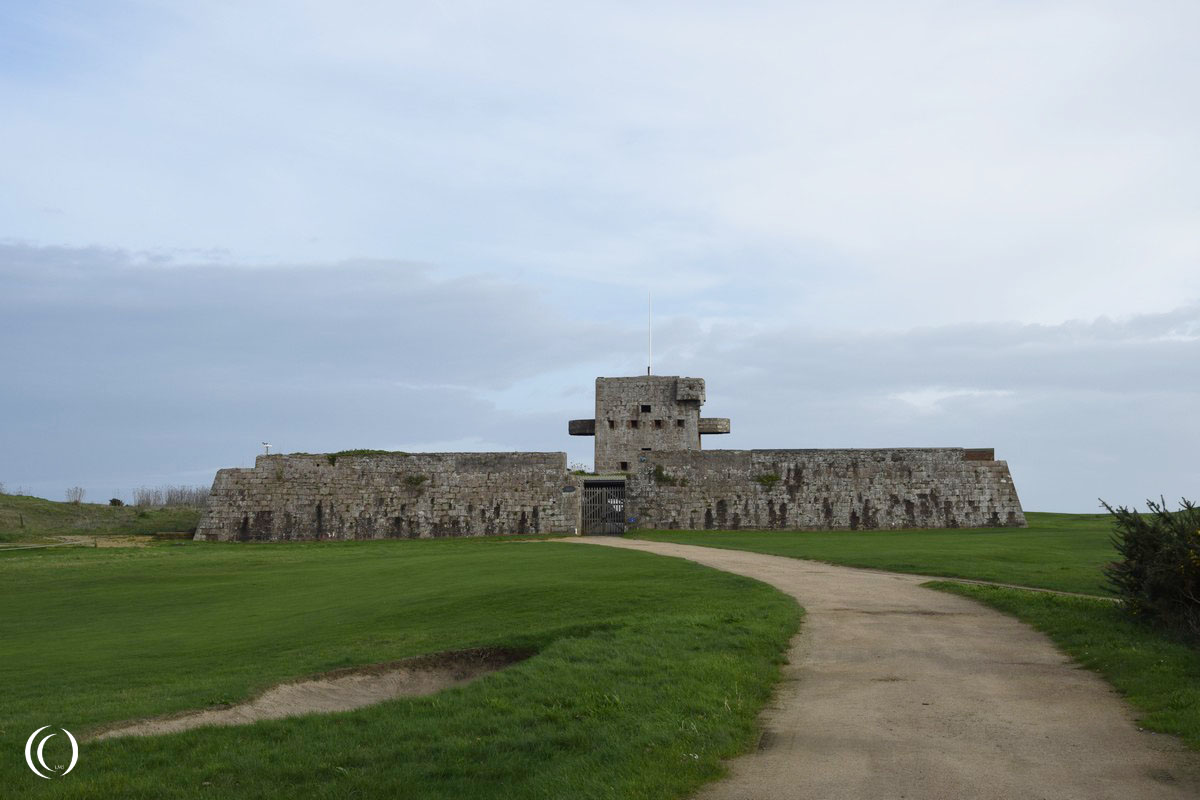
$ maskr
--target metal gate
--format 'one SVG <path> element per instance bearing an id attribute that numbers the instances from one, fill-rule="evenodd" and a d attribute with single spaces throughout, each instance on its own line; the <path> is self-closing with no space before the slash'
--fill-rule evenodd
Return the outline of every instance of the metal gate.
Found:
<path id="1" fill-rule="evenodd" d="M 582 531 L 583 535 L 612 534 L 619 535 L 625 532 L 625 482 L 617 479 L 607 481 L 585 481 L 583 487 L 582 510 Z"/>

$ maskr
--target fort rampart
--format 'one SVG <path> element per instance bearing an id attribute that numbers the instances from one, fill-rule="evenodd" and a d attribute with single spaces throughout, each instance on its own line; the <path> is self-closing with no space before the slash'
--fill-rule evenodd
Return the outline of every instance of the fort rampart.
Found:
<path id="1" fill-rule="evenodd" d="M 260 455 L 254 468 L 220 470 L 195 538 L 204 540 L 371 539 L 550 533 L 574 534 L 586 529 L 580 499 L 587 496 L 589 477 L 568 473 L 565 453 L 382 453 L 357 455 Z M 862 450 L 735 450 L 646 452 L 624 477 L 625 501 L 616 518 L 638 528 L 689 529 L 797 529 L 842 530 L 1025 526 L 1024 515 L 1006 463 L 994 460 L 992 451 L 954 448 Z"/>
<path id="2" fill-rule="evenodd" d="M 405 453 L 374 451 L 259 456 L 253 469 L 220 469 L 195 537 L 201 540 L 369 539 L 528 534 L 619 533 L 627 528 L 868 530 L 873 529 L 1026 526 L 1025 518 L 1006 462 L 996 460 L 992 449 L 945 448 L 701 450 L 702 435 L 730 433 L 729 419 L 700 417 L 706 387 L 702 378 L 647 376 L 596 379 L 596 417 L 568 422 L 570 435 L 595 436 L 595 465 L 604 475 L 587 476 L 568 472 L 566 453 Z"/>
<path id="3" fill-rule="evenodd" d="M 579 517 L 579 492 L 563 492 L 568 476 L 565 453 L 374 453 L 354 455 L 262 455 L 252 469 L 222 469 L 217 473 L 208 506 L 195 535 L 198 540 L 249 540 L 414 538 L 494 534 L 575 533 Z"/>
<path id="4" fill-rule="evenodd" d="M 639 528 L 680 529 L 853 529 L 1025 526 L 1025 518 L 1006 463 L 994 460 L 993 451 L 956 448 L 908 448 L 904 449 L 836 450 L 737 450 L 644 452 L 627 482 L 627 508 Z"/>

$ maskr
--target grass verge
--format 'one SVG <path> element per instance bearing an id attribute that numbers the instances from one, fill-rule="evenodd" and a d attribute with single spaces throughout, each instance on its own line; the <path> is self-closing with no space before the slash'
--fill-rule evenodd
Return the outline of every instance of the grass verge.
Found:
<path id="1" fill-rule="evenodd" d="M 1100 599 L 1071 597 L 1004 588 L 933 581 L 928 587 L 965 596 L 1012 615 L 1046 634 L 1064 651 L 1083 666 L 1099 673 L 1141 713 L 1140 724 L 1150 730 L 1178 735 L 1192 748 L 1200 749 L 1200 650 L 1133 621 L 1117 604 Z"/>
<path id="2" fill-rule="evenodd" d="M 960 577 L 1090 594 L 1110 595 L 1100 569 L 1117 556 L 1111 544 L 1112 518 L 1106 514 L 1064 514 L 1027 512 L 1028 528 L 853 531 L 638 531 L 630 535 L 636 538 L 765 553 L 852 566 L 949 577 Z"/>
<path id="3" fill-rule="evenodd" d="M 147 548 L 48 550 L 0 554 L 0 641 L 5 644 L 0 676 L 6 699 L 0 710 L 0 785 L 15 796 L 69 798 L 346 798 L 665 798 L 685 796 L 722 772 L 721 761 L 753 745 L 756 714 L 769 697 L 800 612 L 792 599 L 761 583 L 678 560 L 606 548 L 477 540 L 262 544 L 182 544 Z M 82 744 L 79 762 L 72 774 L 49 782 L 34 777 L 22 763 L 25 737 L 48 723 L 81 735 L 115 721 L 239 701 L 285 679 L 434 652 L 492 646 L 535 649 L 538 656 L 434 697 L 397 699 L 356 711 Z M 61 760 L 60 736 L 46 747 L 47 760 Z"/>

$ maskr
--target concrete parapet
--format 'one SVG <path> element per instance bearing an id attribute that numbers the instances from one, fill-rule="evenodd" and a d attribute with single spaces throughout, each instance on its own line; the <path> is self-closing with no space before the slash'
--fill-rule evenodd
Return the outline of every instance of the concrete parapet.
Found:
<path id="1" fill-rule="evenodd" d="M 695 402 L 702 405 L 706 400 L 704 379 L 696 378 L 681 377 L 677 379 L 675 399 L 682 402 Z"/>
<path id="2" fill-rule="evenodd" d="M 729 434 L 731 430 L 731 422 L 729 418 L 705 418 L 703 417 L 699 419 L 699 433 L 702 435 Z"/>
<path id="3" fill-rule="evenodd" d="M 568 434 L 574 436 L 594 436 L 596 432 L 596 419 L 577 419 L 568 421 Z"/>

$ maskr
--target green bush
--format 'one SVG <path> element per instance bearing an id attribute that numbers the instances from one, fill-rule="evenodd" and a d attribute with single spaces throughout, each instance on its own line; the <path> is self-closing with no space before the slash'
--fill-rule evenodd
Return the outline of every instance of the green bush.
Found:
<path id="1" fill-rule="evenodd" d="M 1122 559 L 1109 565 L 1105 570 L 1106 577 L 1126 606 L 1135 616 L 1164 625 L 1200 640 L 1200 508 L 1184 499 L 1178 512 L 1168 512 L 1164 502 L 1157 503 L 1147 500 L 1148 513 L 1142 514 L 1123 507 L 1114 508 L 1101 501 L 1104 506 L 1115 518 L 1113 544 Z"/>
<path id="2" fill-rule="evenodd" d="M 671 486 L 683 485 L 680 480 L 670 475 L 666 472 L 661 464 L 656 464 L 652 472 L 652 476 L 656 484 L 660 485 Z"/>
<path id="3" fill-rule="evenodd" d="M 756 476 L 752 479 L 764 488 L 770 490 L 781 480 L 781 476 L 774 473 L 765 473 Z"/>

